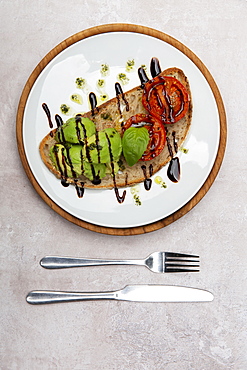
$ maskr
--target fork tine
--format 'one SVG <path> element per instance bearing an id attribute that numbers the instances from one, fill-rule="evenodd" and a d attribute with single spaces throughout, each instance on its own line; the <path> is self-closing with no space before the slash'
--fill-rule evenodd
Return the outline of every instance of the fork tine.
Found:
<path id="1" fill-rule="evenodd" d="M 190 267 L 200 267 L 200 265 L 198 264 L 170 264 L 166 263 L 166 267 L 170 268 L 175 267 L 185 267 L 183 268 L 187 267 L 185 268 Z"/>
<path id="2" fill-rule="evenodd" d="M 168 257 L 183 257 L 187 258 L 185 257 L 194 258 L 199 258 L 199 256 L 197 255 L 185 254 L 179 253 L 169 252 L 165 252 L 165 256 Z"/>
<path id="3" fill-rule="evenodd" d="M 188 259 L 172 259 L 168 258 L 170 259 L 166 259 L 166 263 L 175 262 L 197 262 L 198 264 L 199 260 L 195 259 L 192 260 Z"/>
<path id="4" fill-rule="evenodd" d="M 201 270 L 197 269 L 180 269 L 178 268 L 170 269 L 166 267 L 165 270 L 166 273 L 181 272 L 198 272 Z"/>
<path id="5" fill-rule="evenodd" d="M 163 252 L 163 272 L 199 272 L 199 267 L 200 267 L 198 258 L 200 257 L 196 255 L 168 252 Z"/>

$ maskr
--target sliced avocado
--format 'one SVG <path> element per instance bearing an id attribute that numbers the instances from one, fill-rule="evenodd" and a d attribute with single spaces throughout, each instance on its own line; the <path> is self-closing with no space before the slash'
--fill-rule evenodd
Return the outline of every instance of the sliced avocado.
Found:
<path id="1" fill-rule="evenodd" d="M 100 163 L 98 164 L 89 163 L 86 159 L 83 154 L 83 146 L 79 145 L 71 145 L 68 152 L 70 160 L 75 168 L 79 168 L 80 166 L 80 174 L 82 174 L 90 180 L 93 181 L 97 179 L 102 179 L 106 174 L 106 168 L 105 164 Z"/>
<path id="2" fill-rule="evenodd" d="M 106 176 L 106 165 L 102 163 L 90 163 L 85 161 L 83 162 L 84 176 L 86 177 L 96 185 L 100 183 L 100 180 Z"/>
<path id="3" fill-rule="evenodd" d="M 72 160 L 70 153 L 71 149 L 71 146 L 65 146 L 61 144 L 55 144 L 50 150 L 50 157 L 52 162 L 56 168 L 60 173 L 62 176 L 67 177 L 75 178 L 79 176 L 82 172 L 81 166 L 81 162 Z M 80 146 L 80 151 L 78 150 L 77 149 L 78 153 L 82 150 L 82 146 L 78 145 L 78 149 Z"/>
<path id="4" fill-rule="evenodd" d="M 70 159 L 73 164 L 81 164 L 82 160 L 83 162 L 85 158 L 83 156 L 83 146 L 78 144 L 72 144 L 74 145 L 70 145 L 69 150 L 69 155 Z"/>
<path id="5" fill-rule="evenodd" d="M 109 163 L 112 161 L 118 161 L 122 151 L 122 147 L 121 138 L 120 134 L 113 128 L 107 128 L 98 132 L 90 137 L 87 141 L 87 145 L 84 146 L 83 151 L 83 155 L 85 159 L 89 162 L 96 163 Z"/>
<path id="6" fill-rule="evenodd" d="M 65 177 L 76 178 L 83 174 L 83 175 L 96 184 L 99 183 L 102 178 L 106 176 L 106 165 L 101 163 L 97 164 L 92 164 L 88 162 L 83 160 L 82 151 L 83 147 L 80 145 L 69 145 L 55 144 L 50 150 L 50 157 L 54 165 L 61 175 Z"/>
<path id="7" fill-rule="evenodd" d="M 106 163 L 106 173 L 109 174 L 113 174 L 113 173 L 115 174 L 120 170 L 119 163 L 117 162 L 113 162 L 109 163 Z M 113 171 L 114 168 L 114 173 Z"/>
<path id="8" fill-rule="evenodd" d="M 75 144 L 81 144 L 84 142 L 85 136 L 88 138 L 94 134 L 95 134 L 96 130 L 94 122 L 92 121 L 88 118 L 82 117 L 80 115 L 76 116 L 69 119 L 61 126 L 58 129 L 55 136 L 56 141 L 60 143 L 67 142 Z"/>

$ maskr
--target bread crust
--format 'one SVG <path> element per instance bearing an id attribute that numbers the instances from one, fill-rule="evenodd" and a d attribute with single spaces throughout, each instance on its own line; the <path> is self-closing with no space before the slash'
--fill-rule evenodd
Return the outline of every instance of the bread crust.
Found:
<path id="1" fill-rule="evenodd" d="M 124 97 L 128 103 L 129 110 L 126 109 L 126 105 L 121 98 L 115 97 L 99 106 L 94 113 L 90 111 L 81 116 L 87 117 L 94 122 L 98 131 L 102 130 L 109 127 L 114 127 L 117 131 L 121 133 L 121 123 L 126 121 L 132 116 L 139 113 L 148 114 L 142 104 L 143 87 L 139 86 L 124 93 Z M 166 144 L 162 152 L 155 158 L 149 161 L 139 161 L 130 168 L 122 156 L 123 163 L 125 168 L 122 172 L 115 175 L 115 185 L 113 180 L 113 176 L 109 174 L 101 180 L 100 185 L 95 185 L 88 179 L 82 175 L 76 180 L 77 186 L 82 182 L 85 188 L 103 189 L 110 189 L 114 187 L 124 187 L 133 185 L 144 181 L 147 174 L 149 178 L 149 168 L 152 168 L 152 175 L 157 172 L 171 160 L 171 156 L 167 144 Z M 192 101 L 191 92 L 188 80 L 184 73 L 181 69 L 175 67 L 167 69 L 160 73 L 160 76 L 171 76 L 176 78 L 186 87 L 189 97 L 189 107 L 185 116 L 177 122 L 172 124 L 165 124 L 167 132 L 167 137 L 171 144 L 174 151 L 174 131 L 175 135 L 177 148 L 181 147 L 187 135 L 191 125 L 192 115 Z M 61 179 L 61 174 L 55 167 L 52 162 L 49 155 L 50 148 L 56 143 L 54 138 L 57 129 L 54 129 L 44 137 L 39 146 L 39 150 L 42 160 L 48 169 L 59 179 Z M 69 178 L 65 180 L 71 184 L 75 184 L 75 179 Z M 142 166 L 147 169 L 146 174 Z"/>

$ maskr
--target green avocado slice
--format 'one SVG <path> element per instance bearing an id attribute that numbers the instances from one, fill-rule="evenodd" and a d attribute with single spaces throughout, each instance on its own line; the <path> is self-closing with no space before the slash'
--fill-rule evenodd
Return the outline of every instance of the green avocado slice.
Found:
<path id="1" fill-rule="evenodd" d="M 87 138 L 88 138 L 96 133 L 96 128 L 94 122 L 92 121 L 88 118 L 82 117 L 78 115 L 78 116 L 68 119 L 62 126 L 58 127 L 55 137 L 55 139 L 58 143 L 62 143 L 66 142 L 74 144 L 79 144 L 83 145 L 86 137 Z"/>
<path id="2" fill-rule="evenodd" d="M 83 155 L 85 159 L 89 162 L 96 163 L 109 163 L 114 161 L 118 161 L 122 152 L 122 146 L 121 137 L 119 133 L 113 128 L 107 128 L 98 132 L 90 137 L 87 141 L 83 148 Z"/>
<path id="3" fill-rule="evenodd" d="M 93 182 L 101 180 L 102 178 L 106 176 L 106 165 L 102 163 L 96 164 L 85 161 L 82 153 L 83 151 L 83 146 L 79 145 L 69 145 L 55 144 L 50 150 L 50 157 L 53 163 L 56 168 L 60 173 L 62 177 L 69 178 L 77 178 L 82 174 L 86 177 Z"/>

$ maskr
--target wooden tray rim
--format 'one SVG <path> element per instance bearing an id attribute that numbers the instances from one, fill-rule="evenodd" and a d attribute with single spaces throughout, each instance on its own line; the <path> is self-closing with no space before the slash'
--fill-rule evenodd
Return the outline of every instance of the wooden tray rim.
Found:
<path id="1" fill-rule="evenodd" d="M 221 95 L 214 79 L 207 68 L 197 56 L 188 48 L 180 42 L 171 36 L 155 29 L 140 25 L 121 23 L 112 23 L 95 26 L 79 32 L 67 38 L 51 50 L 39 63 L 33 71 L 27 81 L 23 89 L 19 102 L 16 119 L 16 135 L 19 154 L 25 171 L 31 183 L 37 192 L 46 203 L 57 213 L 69 221 L 83 228 L 96 232 L 111 235 L 136 235 L 143 234 L 157 230 L 169 225 L 190 211 L 203 198 L 210 188 L 214 181 L 218 173 L 222 163 L 226 147 L 227 133 L 227 126 L 225 109 Z M 124 32 L 139 33 L 157 38 L 171 45 L 179 50 L 189 58 L 200 70 L 206 79 L 213 93 L 218 109 L 220 124 L 220 137 L 217 155 L 214 164 L 210 173 L 206 180 L 198 192 L 182 207 L 171 215 L 153 223 L 131 228 L 115 228 L 96 225 L 82 220 L 68 213 L 51 200 L 49 196 L 44 191 L 36 180 L 30 168 L 25 152 L 22 133 L 23 131 L 23 120 L 26 103 L 31 90 L 36 80 L 41 72 L 49 63 L 57 55 L 71 45 L 86 38 L 96 35 L 110 32 Z"/>

